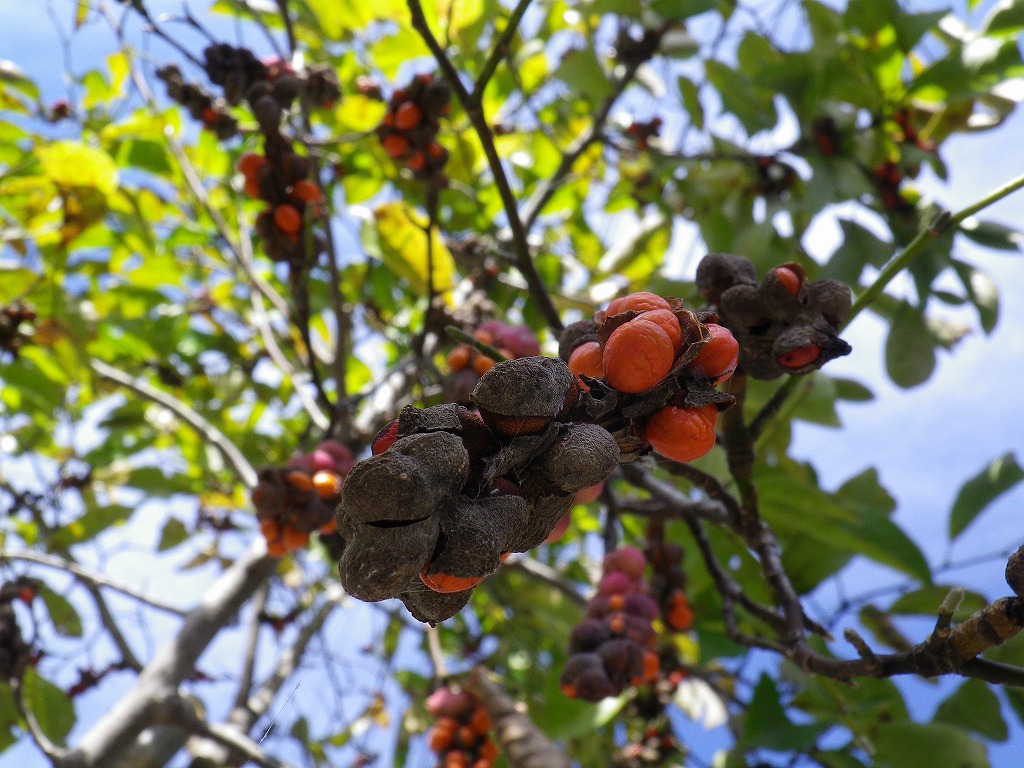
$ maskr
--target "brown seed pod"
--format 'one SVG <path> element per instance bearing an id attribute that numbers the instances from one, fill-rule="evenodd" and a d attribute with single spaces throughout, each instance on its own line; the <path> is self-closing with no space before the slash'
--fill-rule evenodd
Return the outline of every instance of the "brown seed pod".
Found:
<path id="1" fill-rule="evenodd" d="M 615 439 L 602 427 L 588 423 L 567 425 L 550 449 L 543 456 L 541 465 L 548 479 L 565 492 L 572 493 L 601 482 L 615 469 L 619 461 L 619 450 Z"/>
<path id="2" fill-rule="evenodd" d="M 426 569 L 426 574 L 445 574 L 457 577 L 484 577 L 494 572 L 500 565 L 500 555 L 510 550 L 518 533 L 526 523 L 529 503 L 523 497 L 512 495 L 503 495 L 476 499 L 458 498 L 452 506 L 442 511 L 440 515 L 441 543 Z"/>
<path id="3" fill-rule="evenodd" d="M 472 394 L 472 399 L 479 409 L 486 424 L 498 435 L 509 437 L 538 433 L 570 406 L 578 394 L 575 378 L 563 360 L 543 357 L 527 357 L 499 362 L 482 376 Z"/>
<path id="4" fill-rule="evenodd" d="M 458 437 L 442 432 L 400 438 L 388 450 L 359 463 L 348 476 L 342 490 L 342 500 L 337 512 L 339 530 L 348 538 L 348 528 L 355 523 L 384 524 L 414 521 L 430 516 L 444 499 L 460 489 L 468 473 L 468 456 Z"/>
<path id="5" fill-rule="evenodd" d="M 740 370 L 754 378 L 772 379 L 784 374 L 801 374 L 816 370 L 830 360 L 851 352 L 849 345 L 838 337 L 838 330 L 850 310 L 852 298 L 848 286 L 829 279 L 805 284 L 802 268 L 795 264 L 787 264 L 770 271 L 759 285 L 750 262 L 740 257 L 712 253 L 702 261 L 697 270 L 697 285 L 701 295 L 715 307 L 721 324 L 730 330 L 740 345 Z M 787 286 L 780 276 L 780 269 L 791 274 L 795 285 Z"/>
<path id="6" fill-rule="evenodd" d="M 432 625 L 445 620 L 456 614 L 468 603 L 474 590 L 468 589 L 460 592 L 446 593 L 435 592 L 426 587 L 417 576 L 414 580 L 410 581 L 405 591 L 397 595 L 415 619 Z"/>
<path id="7" fill-rule="evenodd" d="M 468 478 L 469 466 L 469 456 L 459 436 L 447 432 L 440 431 L 411 435 L 397 440 L 387 452 L 410 457 L 419 463 L 422 471 L 438 488 L 443 490 L 445 495 L 456 492 L 464 486 Z"/>
<path id="8" fill-rule="evenodd" d="M 440 530 L 438 517 L 434 515 L 422 520 L 404 525 L 389 527 L 379 527 L 371 525 L 355 525 L 350 530 L 355 535 L 350 538 L 338 564 L 339 574 L 343 586 L 349 594 L 360 600 L 374 602 L 395 597 L 417 576 L 435 548 Z"/>
<path id="9" fill-rule="evenodd" d="M 1005 575 L 1006 582 L 1018 597 L 1024 598 L 1024 544 L 1009 558 L 1006 568 Z"/>
<path id="10" fill-rule="evenodd" d="M 531 503 L 527 523 L 517 535 L 516 540 L 509 549 L 515 552 L 525 552 L 543 543 L 562 517 L 571 510 L 574 504 L 575 494 L 558 494 L 529 499 Z"/>

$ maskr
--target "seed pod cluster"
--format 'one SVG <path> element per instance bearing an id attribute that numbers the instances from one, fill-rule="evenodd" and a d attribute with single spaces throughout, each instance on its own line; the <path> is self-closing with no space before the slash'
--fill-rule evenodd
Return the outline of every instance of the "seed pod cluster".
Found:
<path id="1" fill-rule="evenodd" d="M 480 377 L 494 366 L 495 360 L 467 345 L 459 344 L 447 356 L 447 363 L 451 373 L 445 383 L 445 396 L 452 402 L 467 405 L 471 403 L 470 395 Z M 540 355 L 540 344 L 533 332 L 527 326 L 509 325 L 497 320 L 491 320 L 480 324 L 472 335 L 483 343 L 496 347 L 505 358 L 514 359 Z"/>
<path id="2" fill-rule="evenodd" d="M 575 379 L 562 361 L 538 356 L 500 362 L 482 376 L 471 396 L 480 413 L 453 403 L 421 410 L 409 407 L 373 441 L 372 457 L 358 464 L 347 479 L 337 513 L 338 530 L 348 544 L 338 566 L 342 583 L 351 595 L 369 602 L 398 596 L 419 621 L 438 622 L 452 616 L 467 603 L 474 587 L 498 568 L 505 553 L 526 551 L 542 543 L 574 501 L 577 490 L 602 482 L 618 463 L 618 450 L 613 438 L 599 426 L 569 420 L 578 396 Z"/>
<path id="3" fill-rule="evenodd" d="M 25 345 L 31 336 L 31 330 L 22 327 L 23 324 L 30 324 L 34 322 L 37 316 L 35 310 L 20 302 L 13 302 L 0 309 L 0 352 L 7 353 L 13 358 L 17 358 L 18 350 Z"/>
<path id="4" fill-rule="evenodd" d="M 491 719 L 484 705 L 476 695 L 468 690 L 445 687 L 436 690 L 427 698 L 426 709 L 437 720 L 428 737 L 428 745 L 438 756 L 438 768 L 492 768 L 498 756 L 498 748 L 489 737 Z"/>
<path id="5" fill-rule="evenodd" d="M 604 561 L 604 570 L 596 596 L 589 601 L 585 619 L 574 628 L 570 638 L 569 657 L 560 679 L 560 688 L 566 696 L 595 702 L 610 696 L 618 696 L 626 687 L 650 683 L 658 677 L 659 657 L 654 648 L 657 636 L 651 622 L 658 617 L 658 605 L 648 594 L 643 578 L 646 562 L 643 552 L 634 547 L 623 547 L 607 554 Z"/>
<path id="6" fill-rule="evenodd" d="M 648 583 L 651 596 L 658 604 L 663 624 L 672 631 L 683 632 L 692 629 L 693 619 L 693 612 L 686 596 L 686 576 L 682 568 L 683 552 L 679 545 L 664 540 L 663 527 L 659 524 L 652 524 L 648 529 L 648 544 L 645 551 L 646 557 L 652 568 L 652 573 Z"/>
<path id="7" fill-rule="evenodd" d="M 199 85 L 185 81 L 179 68 L 172 63 L 156 70 L 156 76 L 165 83 L 168 97 L 182 105 L 188 110 L 192 118 L 201 122 L 206 129 L 213 131 L 219 140 L 227 140 L 238 134 L 237 120 L 228 113 L 228 104 L 222 99 L 216 98 Z"/>
<path id="8" fill-rule="evenodd" d="M 278 107 L 287 109 L 295 99 L 300 99 L 308 106 L 332 107 L 341 94 L 336 74 L 330 67 L 322 65 L 309 66 L 298 73 L 287 61 L 275 56 L 260 61 L 249 49 L 222 43 L 208 46 L 204 51 L 204 69 L 211 82 L 222 87 L 226 101 L 235 107 L 246 99 L 255 110 L 257 99 L 268 96 L 276 100 Z"/>
<path id="9" fill-rule="evenodd" d="M 560 355 L 578 377 L 581 386 L 588 394 L 589 412 L 617 438 L 624 462 L 632 461 L 652 447 L 663 457 L 676 461 L 691 461 L 707 453 L 714 445 L 717 413 L 732 404 L 734 398 L 714 388 L 732 375 L 738 360 L 738 343 L 712 312 L 699 315 L 683 307 L 679 301 L 640 291 L 613 301 L 606 310 L 596 312 L 593 321 L 574 322 L 560 336 Z"/>
<path id="10" fill-rule="evenodd" d="M 394 91 L 383 119 L 376 132 L 385 152 L 393 159 L 400 162 L 418 178 L 443 180 L 443 167 L 448 160 L 448 151 L 436 141 L 440 127 L 439 120 L 450 113 L 450 89 L 447 84 L 431 75 L 423 74 L 417 76 L 405 87 Z"/>
<path id="11" fill-rule="evenodd" d="M 795 169 L 789 164 L 773 156 L 760 156 L 754 158 L 755 178 L 752 189 L 753 193 L 767 197 L 785 197 L 799 178 Z"/>
<path id="12" fill-rule="evenodd" d="M 838 337 L 838 330 L 851 308 L 851 292 L 847 286 L 835 280 L 808 281 L 800 264 L 787 263 L 770 270 L 759 284 L 753 264 L 747 258 L 723 254 L 709 254 L 697 266 L 696 283 L 700 294 L 719 316 L 721 324 L 731 331 L 740 346 L 739 370 L 755 378 L 769 380 L 784 374 L 805 374 L 817 369 L 830 360 L 848 354 L 851 350 L 850 345 Z"/>
<path id="13" fill-rule="evenodd" d="M 1018 597 L 1024 598 L 1024 544 L 1014 552 L 1009 559 L 1005 571 L 1005 578 L 1007 583 Z"/>
<path id="14" fill-rule="evenodd" d="M 307 261 L 307 246 L 304 235 L 306 223 L 314 220 L 320 215 L 325 198 L 320 186 L 310 178 L 313 166 L 308 158 L 295 153 L 288 142 L 278 137 L 266 141 L 266 155 L 248 152 L 239 158 L 237 168 L 245 180 L 244 189 L 249 196 L 267 202 L 267 208 L 258 214 L 255 220 L 255 229 L 263 241 L 264 249 L 268 257 L 277 262 L 285 262 L 298 266 Z M 315 252 L 323 250 L 323 238 L 318 234 L 313 234 L 312 241 Z"/>
<path id="15" fill-rule="evenodd" d="M 306 546 L 313 530 L 325 535 L 333 534 L 337 528 L 333 512 L 341 498 L 341 490 L 346 476 L 355 464 L 352 454 L 348 448 L 334 440 L 325 440 L 311 454 L 294 457 L 285 468 L 265 468 L 258 471 L 259 481 L 250 494 L 267 546 L 268 555 L 278 557 Z"/>
<path id="16" fill-rule="evenodd" d="M 23 588 L 13 581 L 0 585 L 0 680 L 5 681 L 20 678 L 28 660 L 29 648 L 22 636 L 12 602 L 19 597 Z"/>

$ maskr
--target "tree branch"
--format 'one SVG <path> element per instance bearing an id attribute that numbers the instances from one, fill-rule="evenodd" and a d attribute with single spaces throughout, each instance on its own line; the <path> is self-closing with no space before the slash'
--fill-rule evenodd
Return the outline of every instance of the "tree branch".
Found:
<path id="1" fill-rule="evenodd" d="M 548 291 L 534 265 L 527 237 L 528 230 L 518 212 L 518 205 L 495 146 L 491 129 L 480 105 L 472 102 L 470 94 L 462 83 L 454 66 L 432 33 L 426 20 L 419 0 L 407 0 L 412 26 L 420 35 L 435 57 L 447 81 L 462 104 L 478 136 L 503 204 L 512 238 L 516 266 L 526 279 L 529 292 L 551 329 L 556 332 L 564 328 L 561 319 Z"/>
<path id="2" fill-rule="evenodd" d="M 201 603 L 189 611 L 179 632 L 161 648 L 140 674 L 134 688 L 113 705 L 83 737 L 68 759 L 90 768 L 99 768 L 114 764 L 142 730 L 155 721 L 159 703 L 176 694 L 178 685 L 192 672 L 198 659 L 216 635 L 234 618 L 241 606 L 276 569 L 276 559 L 267 557 L 263 540 L 258 539 L 247 553 L 237 561 L 207 590 Z"/>
<path id="3" fill-rule="evenodd" d="M 97 359 L 92 359 L 90 364 L 94 371 L 102 377 L 126 387 L 143 397 L 168 409 L 184 421 L 205 439 L 217 448 L 243 484 L 249 488 L 254 487 L 258 480 L 256 471 L 235 445 L 226 436 L 199 414 L 176 398 Z"/>
<path id="4" fill-rule="evenodd" d="M 570 762 L 566 754 L 548 739 L 545 735 L 516 704 L 499 685 L 492 681 L 487 670 L 478 666 L 471 672 L 471 683 L 483 702 L 491 718 L 493 730 L 511 768 L 570 768 Z"/>
<path id="5" fill-rule="evenodd" d="M 506 56 L 512 39 L 518 30 L 519 26 L 531 0 L 520 0 L 511 13 L 505 28 L 493 47 L 478 76 L 468 100 L 473 105 L 481 104 L 484 91 L 502 58 Z"/>
<path id="6" fill-rule="evenodd" d="M 158 600 L 131 587 L 118 583 L 103 575 L 89 570 L 74 562 L 49 555 L 28 550 L 6 550 L 0 550 L 0 562 L 7 560 L 17 560 L 35 563 L 67 572 L 87 586 L 107 588 L 121 593 L 141 603 L 161 611 L 182 617 L 186 615 L 186 611 Z"/>

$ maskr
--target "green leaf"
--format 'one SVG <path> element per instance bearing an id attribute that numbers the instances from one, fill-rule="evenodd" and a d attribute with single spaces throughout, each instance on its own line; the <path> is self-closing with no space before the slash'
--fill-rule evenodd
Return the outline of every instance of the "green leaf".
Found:
<path id="1" fill-rule="evenodd" d="M 1021 251 L 1024 244 L 1024 237 L 1020 230 L 992 221 L 980 220 L 974 217 L 969 217 L 960 223 L 959 232 L 980 245 L 997 250 L 1008 251 Z"/>
<path id="2" fill-rule="evenodd" d="M 836 501 L 857 513 L 857 525 L 846 526 L 861 540 L 858 550 L 875 561 L 895 568 L 925 583 L 931 583 L 931 570 L 922 551 L 890 517 L 896 506 L 895 500 L 880 483 L 876 469 L 870 468 L 845 482 L 835 494 Z"/>
<path id="3" fill-rule="evenodd" d="M 985 746 L 974 739 L 965 730 L 944 724 L 922 724 L 910 722 L 892 722 L 880 725 L 872 741 L 875 748 L 875 768 L 990 768 Z"/>
<path id="4" fill-rule="evenodd" d="M 592 46 L 582 49 L 571 49 L 564 54 L 558 66 L 553 73 L 555 77 L 592 102 L 599 102 L 612 93 L 612 86 L 600 63 Z"/>
<path id="5" fill-rule="evenodd" d="M 874 399 L 874 395 L 871 389 L 857 381 L 843 377 L 832 377 L 835 384 L 837 399 L 852 402 L 866 402 Z"/>
<path id="6" fill-rule="evenodd" d="M 690 123 L 698 130 L 703 130 L 704 126 L 704 111 L 699 96 L 699 90 L 692 80 L 682 76 L 677 79 L 677 85 L 682 101 L 684 107 L 689 117 Z"/>
<path id="7" fill-rule="evenodd" d="M 981 25 L 985 35 L 1015 35 L 1024 30 L 1024 3 L 1019 0 L 999 0 L 991 9 L 988 16 Z"/>
<path id="8" fill-rule="evenodd" d="M 22 683 L 27 707 L 35 716 L 43 732 L 52 740 L 61 744 L 75 723 L 75 711 L 71 701 L 64 691 L 38 674 L 35 669 L 30 667 L 26 670 Z"/>
<path id="9" fill-rule="evenodd" d="M 654 0 L 650 4 L 650 9 L 668 21 L 685 21 L 693 16 L 713 10 L 718 6 L 717 0 Z"/>
<path id="10" fill-rule="evenodd" d="M 749 135 L 773 128 L 779 119 L 774 103 L 774 96 L 770 91 L 759 88 L 744 74 L 720 62 L 712 60 L 705 62 L 705 70 L 709 81 L 718 90 L 724 109 L 737 117 Z"/>
<path id="11" fill-rule="evenodd" d="M 756 687 L 745 717 L 743 740 L 746 745 L 779 751 L 800 750 L 809 748 L 825 728 L 825 724 L 796 725 L 790 721 L 780 701 L 779 693 L 773 680 L 766 674 L 762 675 Z"/>
<path id="12" fill-rule="evenodd" d="M 166 551 L 188 540 L 190 534 L 186 526 L 179 520 L 175 518 L 170 518 L 164 525 L 162 529 L 158 545 L 158 551 Z"/>
<path id="13" fill-rule="evenodd" d="M 986 333 L 992 333 L 998 321 L 1000 301 L 998 288 L 993 279 L 987 274 L 964 262 L 952 259 L 952 265 L 967 293 L 978 314 L 980 322 Z"/>
<path id="14" fill-rule="evenodd" d="M 1009 738 L 1007 725 L 1001 714 L 1001 706 L 998 698 L 988 685 L 979 680 L 973 679 L 965 682 L 948 698 L 939 705 L 934 717 L 934 722 L 962 727 L 991 740 L 1001 742 Z"/>
<path id="15" fill-rule="evenodd" d="M 38 154 L 44 175 L 59 187 L 69 189 L 79 187 L 93 188 L 107 196 L 117 188 L 118 181 L 117 168 L 112 158 L 106 153 L 80 143 L 71 141 L 62 141 L 39 148 Z"/>
<path id="16" fill-rule="evenodd" d="M 0 60 L 0 83 L 6 83 L 11 85 L 33 99 L 39 100 L 39 89 L 26 73 L 19 68 L 14 62 L 7 60 Z"/>
<path id="17" fill-rule="evenodd" d="M 83 628 L 80 617 L 71 602 L 53 590 L 44 583 L 39 583 L 38 594 L 45 605 L 49 614 L 55 630 L 60 634 L 66 637 L 81 637 L 83 633 Z"/>
<path id="18" fill-rule="evenodd" d="M 885 357 L 887 372 L 894 383 L 903 388 L 911 388 L 919 385 L 929 379 L 936 366 L 935 341 L 927 326 L 923 313 L 908 304 L 903 304 L 894 317 L 890 328 L 885 350 Z"/>
<path id="19" fill-rule="evenodd" d="M 986 468 L 963 484 L 958 493 L 949 514 L 949 535 L 951 540 L 957 537 L 998 497 L 1012 488 L 1024 478 L 1024 470 L 1019 465 L 1014 454 L 1010 452 L 992 461 Z"/>

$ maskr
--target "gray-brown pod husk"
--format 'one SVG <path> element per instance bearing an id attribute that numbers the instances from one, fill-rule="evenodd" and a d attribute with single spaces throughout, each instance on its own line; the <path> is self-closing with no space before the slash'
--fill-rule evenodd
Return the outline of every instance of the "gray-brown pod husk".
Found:
<path id="1" fill-rule="evenodd" d="M 403 526 L 377 527 L 370 525 L 360 525 L 354 528 L 354 537 L 348 541 L 338 565 L 341 582 L 348 593 L 360 600 L 374 602 L 397 596 L 413 578 L 417 578 L 435 548 L 440 530 L 439 517 L 435 515 Z"/>
<path id="2" fill-rule="evenodd" d="M 397 595 L 416 620 L 428 623 L 432 625 L 450 618 L 460 611 L 469 601 L 472 595 L 473 589 L 452 593 L 439 593 L 429 589 L 418 578 L 408 586 L 407 590 Z"/>
<path id="3" fill-rule="evenodd" d="M 431 574 L 441 573 L 459 577 L 484 577 L 494 572 L 500 565 L 500 555 L 510 551 L 518 532 L 522 530 L 528 518 L 528 503 L 524 498 L 512 495 L 502 495 L 473 500 L 460 498 L 440 515 L 442 549 L 427 566 L 426 571 Z"/>
<path id="4" fill-rule="evenodd" d="M 615 439 L 602 427 L 589 423 L 567 424 L 554 443 L 543 456 L 541 465 L 547 477 L 563 491 L 574 493 L 580 489 L 592 486 L 602 481 L 615 469 L 619 461 L 619 450 Z"/>

